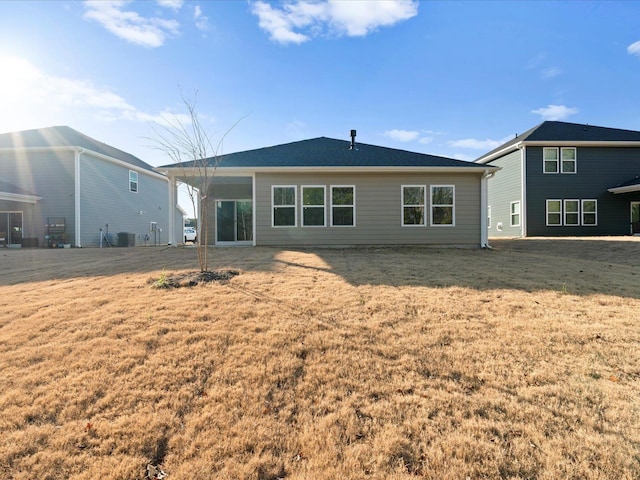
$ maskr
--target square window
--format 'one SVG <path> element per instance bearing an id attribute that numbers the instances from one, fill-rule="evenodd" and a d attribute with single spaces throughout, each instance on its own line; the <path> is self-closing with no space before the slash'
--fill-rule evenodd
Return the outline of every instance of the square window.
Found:
<path id="1" fill-rule="evenodd" d="M 597 226 L 597 200 L 582 200 L 582 226 Z"/>

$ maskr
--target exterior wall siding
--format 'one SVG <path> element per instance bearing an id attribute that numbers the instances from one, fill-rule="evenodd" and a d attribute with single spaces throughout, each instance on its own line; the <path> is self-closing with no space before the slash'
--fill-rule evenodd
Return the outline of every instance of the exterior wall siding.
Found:
<path id="1" fill-rule="evenodd" d="M 257 245 L 296 245 L 300 246 L 319 245 L 333 246 L 344 245 L 396 245 L 401 244 L 418 245 L 422 244 L 481 245 L 480 216 L 485 214 L 480 211 L 480 181 L 482 172 L 475 173 L 462 173 L 424 174 L 369 173 L 347 174 L 305 174 L 301 173 L 281 174 L 256 173 L 256 235 Z M 272 185 L 296 185 L 298 199 L 296 207 L 297 227 L 272 227 Z M 402 206 L 401 185 L 427 185 L 427 226 L 402 226 Z M 429 185 L 455 185 L 455 226 L 429 226 L 431 218 L 429 192 Z M 355 185 L 355 226 L 330 227 L 330 198 L 332 185 Z M 326 227 L 301 227 L 301 186 L 326 185 L 325 209 Z"/>
<path id="2" fill-rule="evenodd" d="M 526 169 L 527 173 L 527 182 L 528 236 L 596 235 L 625 235 L 630 233 L 630 201 L 640 201 L 640 192 L 613 195 L 606 190 L 640 175 L 640 148 L 620 147 L 577 147 L 577 174 L 543 174 L 543 147 L 527 147 Z M 546 226 L 546 199 L 597 199 L 597 226 Z"/>
<path id="3" fill-rule="evenodd" d="M 0 153 L 0 178 L 42 198 L 37 204 L 22 204 L 15 202 L 1 202 L 0 211 L 23 211 L 23 238 L 37 238 L 40 246 L 44 245 L 46 230 L 45 226 L 48 217 L 65 217 L 67 242 L 72 242 L 75 233 L 74 178 L 74 152 L 36 152 L 14 153 Z"/>
<path id="4" fill-rule="evenodd" d="M 80 161 L 81 219 L 81 236 L 82 246 L 99 246 L 100 228 L 106 231 L 107 224 L 111 241 L 117 241 L 117 234 L 123 232 L 135 234 L 136 245 L 151 244 L 167 244 L 169 237 L 169 221 L 168 182 L 139 170 L 100 159 L 88 154 L 83 154 Z M 129 192 L 129 169 L 138 171 L 138 192 Z M 156 222 L 159 231 L 152 232 L 150 226 L 151 222 Z"/>
<path id="5" fill-rule="evenodd" d="M 522 213 L 522 171 L 521 152 L 518 150 L 491 162 L 492 166 L 502 167 L 495 175 L 488 180 L 488 204 L 491 208 L 491 225 L 488 231 L 490 237 L 515 237 L 522 236 L 522 227 L 524 220 Z M 521 201 L 520 227 L 511 227 L 510 206 L 513 201 Z"/>

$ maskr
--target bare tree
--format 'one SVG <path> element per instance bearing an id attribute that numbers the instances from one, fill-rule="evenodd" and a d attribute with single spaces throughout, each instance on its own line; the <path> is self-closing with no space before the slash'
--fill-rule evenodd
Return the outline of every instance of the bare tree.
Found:
<path id="1" fill-rule="evenodd" d="M 187 114 L 167 116 L 164 123 L 156 122 L 153 126 L 155 137 L 150 139 L 156 144 L 158 149 L 165 153 L 174 163 L 182 168 L 184 181 L 194 212 L 198 212 L 198 224 L 199 228 L 197 250 L 200 272 L 208 271 L 208 205 L 207 196 L 219 163 L 219 153 L 226 135 L 236 126 L 239 121 L 226 131 L 214 148 L 211 137 L 202 123 L 196 109 L 196 101 L 187 99 L 181 91 L 181 99 L 187 111 Z"/>

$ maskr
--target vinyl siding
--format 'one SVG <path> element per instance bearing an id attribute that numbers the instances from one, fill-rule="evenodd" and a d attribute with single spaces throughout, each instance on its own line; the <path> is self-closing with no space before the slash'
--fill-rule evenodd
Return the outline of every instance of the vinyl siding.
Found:
<path id="1" fill-rule="evenodd" d="M 379 174 L 372 173 L 352 174 L 256 174 L 256 245 L 364 245 L 431 244 L 480 245 L 480 180 L 482 171 L 477 174 L 470 173 L 452 174 Z M 326 185 L 326 197 L 325 212 L 327 220 L 327 227 L 301 227 L 300 186 Z M 401 185 L 422 185 L 427 186 L 427 226 L 401 227 L 402 214 Z M 455 226 L 429 226 L 430 216 L 429 185 L 455 185 Z M 296 209 L 297 227 L 272 227 L 272 185 L 296 185 L 298 199 Z M 331 185 L 355 185 L 355 227 L 330 227 L 330 209 Z"/>
<path id="2" fill-rule="evenodd" d="M 491 165 L 501 167 L 501 170 L 497 171 L 495 175 L 488 180 L 488 204 L 491 208 L 491 226 L 488 231 L 490 237 L 517 237 L 522 235 L 522 227 L 524 220 L 523 213 L 522 194 L 522 171 L 521 152 L 518 150 L 491 162 Z M 511 227 L 510 210 L 511 202 L 521 201 L 521 219 L 519 227 Z M 498 225 L 502 223 L 502 230 L 498 230 Z"/>
<path id="3" fill-rule="evenodd" d="M 45 227 L 48 217 L 64 217 L 66 225 L 66 234 L 68 241 L 72 241 L 75 232 L 74 179 L 74 152 L 54 152 L 40 153 L 31 152 L 27 153 L 0 153 L 0 178 L 42 198 L 37 204 L 21 204 L 14 202 L 1 202 L 0 211 L 23 211 L 23 238 L 38 238 L 39 245 L 44 245 Z"/>
<path id="4" fill-rule="evenodd" d="M 148 243 L 166 244 L 169 238 L 169 219 L 168 186 L 167 181 L 148 174 L 142 170 L 138 170 L 97 158 L 89 154 L 83 154 L 80 161 L 81 219 L 81 236 L 82 246 L 99 246 L 100 228 L 106 231 L 106 224 L 111 238 L 117 242 L 117 234 L 121 232 L 132 233 L 136 235 L 136 244 L 145 244 L 145 234 L 150 236 Z M 138 171 L 138 192 L 129 192 L 129 169 Z M 157 222 L 158 228 L 163 230 L 155 235 L 150 232 L 150 222 Z"/>
<path id="5" fill-rule="evenodd" d="M 577 147 L 577 174 L 543 174 L 542 169 L 543 147 L 527 147 L 527 185 L 528 235 L 533 236 L 592 235 L 624 235 L 630 233 L 630 201 L 640 201 L 640 192 L 614 195 L 606 190 L 640 174 L 640 148 L 621 147 L 617 148 L 593 147 Z M 597 226 L 546 226 L 546 199 L 597 199 Z"/>

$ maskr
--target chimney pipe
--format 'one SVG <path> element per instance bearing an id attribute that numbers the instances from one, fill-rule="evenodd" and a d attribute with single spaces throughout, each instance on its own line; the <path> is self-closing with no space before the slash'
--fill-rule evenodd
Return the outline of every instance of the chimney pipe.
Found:
<path id="1" fill-rule="evenodd" d="M 355 143 L 356 131 L 355 129 L 352 129 L 350 132 L 351 139 L 350 150 L 357 150 L 355 147 Z"/>

